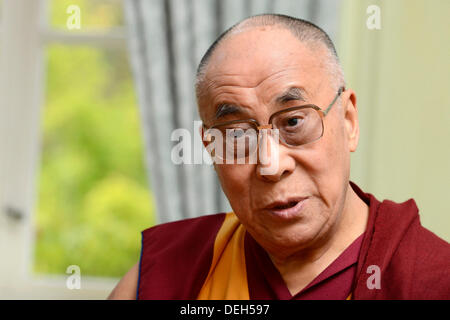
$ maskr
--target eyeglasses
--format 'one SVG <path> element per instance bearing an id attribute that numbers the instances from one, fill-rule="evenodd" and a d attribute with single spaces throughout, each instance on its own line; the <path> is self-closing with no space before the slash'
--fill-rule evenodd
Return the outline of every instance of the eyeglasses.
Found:
<path id="1" fill-rule="evenodd" d="M 269 119 L 268 125 L 260 125 L 258 121 L 254 119 L 236 120 L 219 123 L 208 128 L 204 125 L 205 133 L 205 141 L 211 141 L 212 134 L 217 141 L 219 136 L 221 139 L 218 146 L 216 142 L 214 153 L 219 154 L 219 158 L 224 159 L 221 155 L 225 154 L 228 159 L 240 159 L 247 158 L 257 150 L 258 142 L 258 137 L 261 129 L 277 129 L 281 143 L 289 147 L 298 147 L 318 140 L 323 136 L 324 130 L 323 118 L 327 115 L 341 94 L 345 90 L 342 86 L 338 91 L 335 97 L 328 107 L 324 110 L 313 104 L 309 104 L 287 108 L 276 112 L 271 115 Z"/>

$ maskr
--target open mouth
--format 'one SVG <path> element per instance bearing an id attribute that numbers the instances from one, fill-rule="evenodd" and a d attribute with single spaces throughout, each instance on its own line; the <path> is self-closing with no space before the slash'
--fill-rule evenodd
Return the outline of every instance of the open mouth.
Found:
<path id="1" fill-rule="evenodd" d="M 288 209 L 293 207 L 297 205 L 299 201 L 291 201 L 285 204 L 277 205 L 271 207 L 271 209 L 280 210 Z"/>
<path id="2" fill-rule="evenodd" d="M 305 197 L 292 197 L 285 200 L 280 200 L 272 202 L 271 204 L 266 207 L 266 209 L 273 210 L 284 210 L 292 208 L 296 206 L 301 202 L 307 198 Z"/>
<path id="3" fill-rule="evenodd" d="M 285 201 L 281 200 L 282 201 L 275 201 L 265 208 L 267 210 L 274 216 L 283 219 L 287 219 L 296 218 L 301 216 L 303 207 L 305 206 L 305 202 L 307 201 L 308 197 L 297 197 L 293 198 L 287 199 Z"/>

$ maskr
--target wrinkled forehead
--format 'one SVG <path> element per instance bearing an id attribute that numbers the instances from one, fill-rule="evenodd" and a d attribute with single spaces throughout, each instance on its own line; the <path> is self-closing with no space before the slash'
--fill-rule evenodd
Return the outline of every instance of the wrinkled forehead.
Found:
<path id="1" fill-rule="evenodd" d="M 306 60 L 310 57 L 311 51 L 306 44 L 299 41 L 289 30 L 279 27 L 256 27 L 251 29 L 232 34 L 220 43 L 211 57 L 205 73 L 208 78 L 212 78 L 216 75 L 227 74 L 225 73 L 248 75 L 253 75 L 261 73 L 265 71 L 273 71 L 277 68 L 282 68 L 286 66 L 286 62 L 296 63 L 300 61 L 295 57 Z M 303 61 L 302 64 L 306 64 L 310 61 Z"/>
<path id="2" fill-rule="evenodd" d="M 325 47 L 319 44 L 301 43 L 289 30 L 278 27 L 257 27 L 232 35 L 219 44 L 209 61 L 204 73 L 201 90 L 203 100 L 210 98 L 214 95 L 216 90 L 224 86 L 235 86 L 247 88 L 255 88 L 267 82 L 273 85 L 278 81 L 285 81 L 290 77 L 302 82 L 302 86 L 306 88 L 314 86 L 318 78 L 325 76 L 325 51 Z"/>

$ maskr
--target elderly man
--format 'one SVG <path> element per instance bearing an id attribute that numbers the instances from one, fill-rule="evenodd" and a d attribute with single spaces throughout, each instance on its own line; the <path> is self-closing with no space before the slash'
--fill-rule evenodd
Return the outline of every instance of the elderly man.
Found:
<path id="1" fill-rule="evenodd" d="M 235 151 L 237 139 L 247 138 L 246 131 L 259 132 L 257 146 L 277 152 L 268 152 L 265 163 L 259 153 L 256 161 L 216 161 L 214 167 L 234 212 L 212 215 L 164 224 L 143 231 L 141 261 L 127 273 L 111 294 L 109 298 L 173 299 L 450 299 L 450 245 L 421 226 L 414 200 L 399 204 L 387 200 L 381 202 L 349 181 L 350 155 L 358 146 L 359 130 L 355 91 L 346 88 L 334 46 L 323 30 L 306 21 L 280 15 L 261 15 L 248 18 L 223 33 L 206 53 L 199 66 L 197 76 L 197 95 L 204 136 L 213 129 L 224 134 L 223 146 L 218 142 L 210 154 L 233 151 L 231 160 L 248 160 L 254 151 L 247 148 Z M 204 142 L 207 148 L 212 140 L 209 135 Z"/>

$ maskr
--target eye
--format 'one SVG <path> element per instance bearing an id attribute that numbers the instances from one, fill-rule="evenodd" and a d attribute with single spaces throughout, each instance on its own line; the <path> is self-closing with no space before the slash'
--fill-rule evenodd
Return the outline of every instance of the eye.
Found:
<path id="1" fill-rule="evenodd" d="M 290 126 L 294 126 L 298 124 L 299 120 L 298 118 L 291 118 L 287 120 L 287 124 Z"/>
<path id="2" fill-rule="evenodd" d="M 300 116 L 293 116 L 286 119 L 285 122 L 286 127 L 295 127 L 301 125 L 304 118 Z"/>

